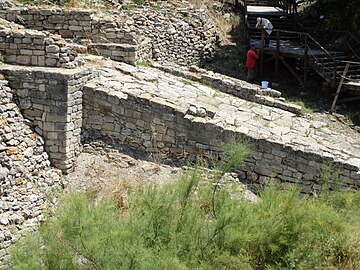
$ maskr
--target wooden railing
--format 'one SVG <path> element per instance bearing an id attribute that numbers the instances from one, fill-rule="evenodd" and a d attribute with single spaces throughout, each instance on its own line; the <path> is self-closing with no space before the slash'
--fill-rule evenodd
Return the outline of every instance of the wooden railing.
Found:
<path id="1" fill-rule="evenodd" d="M 333 112 L 335 109 L 336 104 L 342 87 L 344 83 L 345 79 L 350 80 L 352 80 L 348 77 L 346 77 L 348 70 L 349 72 L 350 65 L 355 65 L 359 67 L 360 67 L 360 62 L 346 61 L 341 61 L 339 62 L 345 63 L 345 67 L 340 79 L 338 86 L 330 111 Z M 360 99 L 360 96 L 356 96 L 358 97 L 352 97 L 345 99 L 341 100 L 344 102 L 358 100 Z"/>
<path id="2" fill-rule="evenodd" d="M 276 34 L 276 39 L 275 62 L 275 74 L 277 78 L 278 72 L 280 52 L 280 34 L 282 33 L 290 35 L 294 35 L 298 38 L 299 46 L 304 48 L 304 53 L 303 57 L 304 61 L 304 82 L 294 74 L 293 75 L 298 79 L 301 84 L 306 84 L 307 80 L 307 73 L 309 66 L 309 49 L 314 48 L 314 47 L 323 51 L 325 55 L 331 59 L 334 63 L 334 69 L 333 67 L 334 72 L 333 76 L 334 84 L 336 80 L 337 64 L 337 60 L 317 41 L 308 33 L 304 32 L 292 31 L 276 29 L 273 29 L 273 33 L 272 35 Z M 264 30 L 263 32 L 261 42 L 261 55 L 260 62 L 263 58 L 264 41 L 265 37 Z M 263 74 L 263 66 L 261 61 L 261 75 Z M 310 48 L 309 43 L 313 46 Z"/>
<path id="3" fill-rule="evenodd" d="M 345 52 L 354 56 L 355 59 L 360 59 L 360 43 L 359 39 L 354 36 L 351 32 L 347 31 L 342 31 L 323 29 L 306 28 L 302 27 L 302 30 L 308 32 L 317 39 L 320 43 L 327 44 L 328 48 L 336 50 L 337 49 Z"/>
<path id="4" fill-rule="evenodd" d="M 270 6 L 278 7 L 280 8 L 285 12 L 289 14 L 293 14 L 297 13 L 297 5 L 296 0 L 253 0 L 255 1 L 248 0 L 250 1 L 244 0 L 239 0 L 239 3 L 243 5 L 245 10 L 247 10 L 247 6 L 250 5 L 260 5 L 265 6 L 263 5 Z"/>

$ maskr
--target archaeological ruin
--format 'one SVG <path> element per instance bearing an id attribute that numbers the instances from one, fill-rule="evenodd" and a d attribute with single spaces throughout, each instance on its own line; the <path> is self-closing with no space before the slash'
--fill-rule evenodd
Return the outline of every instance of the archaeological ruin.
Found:
<path id="1" fill-rule="evenodd" d="M 8 269 L 10 258 L 8 247 L 25 232 L 32 229 L 43 217 L 42 210 L 50 204 L 45 198 L 50 191 L 61 189 L 64 184 L 61 175 L 71 172 L 84 143 L 100 140 L 115 148 L 123 146 L 148 154 L 157 153 L 165 160 L 180 164 L 198 158 L 222 158 L 222 146 L 233 138 L 244 140 L 251 145 L 251 155 L 245 160 L 245 166 L 237 170 L 238 179 L 260 185 L 271 178 L 290 185 L 300 185 L 302 192 L 310 194 L 321 189 L 319 176 L 324 165 L 329 164 L 336 166 L 341 182 L 341 188 L 360 189 L 360 134 L 351 130 L 333 130 L 329 123 L 315 120 L 302 112 L 299 106 L 286 102 L 279 91 L 272 89 L 262 90 L 259 86 L 198 67 L 203 58 L 212 58 L 219 36 L 216 28 L 204 10 L 175 7 L 165 3 L 160 10 L 147 6 L 128 10 L 124 9 L 105 13 L 79 9 L 62 9 L 57 7 L 1 6 L 0 14 L 0 50 L 4 63 L 0 64 L 0 160 L 0 269 Z"/>

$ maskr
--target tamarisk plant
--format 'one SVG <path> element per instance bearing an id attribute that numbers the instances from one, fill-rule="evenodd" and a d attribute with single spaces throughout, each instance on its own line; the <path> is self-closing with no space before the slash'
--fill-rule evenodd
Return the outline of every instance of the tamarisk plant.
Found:
<path id="1" fill-rule="evenodd" d="M 14 269 L 160 269 L 178 270 L 189 269 L 319 269 L 330 269 L 351 267 L 358 270 L 360 259 L 359 241 L 360 215 L 359 210 L 360 196 L 358 192 L 338 192 L 321 194 L 316 198 L 304 198 L 299 196 L 299 190 L 295 188 L 286 188 L 281 190 L 274 184 L 267 185 L 259 194 L 261 200 L 257 203 L 249 202 L 241 196 L 233 196 L 238 183 L 219 184 L 224 173 L 240 165 L 249 152 L 247 145 L 233 141 L 229 147 L 225 147 L 226 157 L 215 170 L 209 170 L 199 165 L 185 173 L 175 182 L 162 185 L 128 186 L 126 200 L 119 205 L 114 198 L 98 199 L 95 194 L 78 193 L 64 196 L 55 216 L 48 219 L 40 228 L 38 233 L 30 235 L 17 242 L 12 252 Z"/>

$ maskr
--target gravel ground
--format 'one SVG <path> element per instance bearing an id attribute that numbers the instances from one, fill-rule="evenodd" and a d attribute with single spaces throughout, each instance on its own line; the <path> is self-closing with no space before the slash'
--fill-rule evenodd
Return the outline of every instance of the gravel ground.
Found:
<path id="1" fill-rule="evenodd" d="M 68 192 L 77 192 L 82 191 L 95 192 L 102 196 L 106 196 L 117 193 L 124 187 L 128 185 L 143 185 L 152 183 L 157 184 L 174 181 L 180 176 L 184 169 L 161 164 L 158 162 L 153 162 L 134 158 L 127 154 L 122 153 L 109 149 L 105 149 L 99 150 L 95 148 L 87 148 L 77 158 L 74 172 L 70 173 L 66 177 L 68 184 L 66 190 Z"/>
<path id="2" fill-rule="evenodd" d="M 99 197 L 106 197 L 113 196 L 118 199 L 126 196 L 125 190 L 130 186 L 135 187 L 144 186 L 148 184 L 161 184 L 173 182 L 178 180 L 184 172 L 188 171 L 189 167 L 178 167 L 162 164 L 156 161 L 150 161 L 132 157 L 134 155 L 126 154 L 110 148 L 104 147 L 104 144 L 100 142 L 95 142 L 94 145 L 87 145 L 77 159 L 74 171 L 66 176 L 67 186 L 65 192 L 80 192 L 84 191 L 94 193 Z M 256 202 L 260 199 L 245 186 L 240 182 L 235 173 L 225 174 L 221 181 L 221 185 L 229 183 L 236 183 L 237 188 L 232 190 L 233 196 L 242 196 L 249 201 Z"/>

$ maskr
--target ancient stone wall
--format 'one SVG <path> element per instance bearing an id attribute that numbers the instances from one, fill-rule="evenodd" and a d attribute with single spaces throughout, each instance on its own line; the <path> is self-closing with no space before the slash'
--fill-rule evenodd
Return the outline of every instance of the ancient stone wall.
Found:
<path id="1" fill-rule="evenodd" d="M 194 81 L 198 81 L 211 87 L 218 89 L 222 92 L 247 100 L 288 111 L 298 115 L 301 114 L 301 106 L 285 102 L 285 98 L 281 97 L 281 92 L 270 88 L 265 89 L 261 89 L 257 86 L 248 82 L 224 75 L 196 67 L 193 66 L 189 67 L 184 67 L 170 63 L 164 64 L 158 64 L 154 63 L 153 66 L 158 68 L 168 73 Z"/>
<path id="2" fill-rule="evenodd" d="M 54 33 L 59 34 L 65 38 L 88 38 L 91 34 L 91 17 L 92 11 L 88 10 L 70 10 L 58 8 L 39 8 L 35 6 L 33 7 L 19 7 L 6 9 L 0 12 L 0 16 L 6 20 L 15 22 L 24 26 L 29 29 L 44 30 Z"/>
<path id="3" fill-rule="evenodd" d="M 45 200 L 45 196 L 50 196 L 52 191 L 60 189 L 62 185 L 58 170 L 50 169 L 50 163 L 48 155 L 44 150 L 44 143 L 43 139 L 31 130 L 29 121 L 25 120 L 17 106 L 13 101 L 13 97 L 12 90 L 7 86 L 7 82 L 0 80 L 0 269 L 11 269 L 10 264 L 9 246 L 25 232 L 34 229 L 37 225 L 39 221 L 43 219 L 43 211 L 46 207 L 48 202 Z"/>
<path id="4" fill-rule="evenodd" d="M 190 114 L 187 107 L 182 109 L 168 102 L 150 95 L 137 97 L 119 92 L 108 92 L 90 83 L 84 88 L 84 115 L 83 124 L 85 140 L 108 138 L 113 144 L 127 145 L 136 149 L 152 153 L 159 153 L 164 157 L 192 159 L 199 157 L 216 157 L 222 155 L 222 145 L 233 137 L 240 137 L 248 141 L 253 145 L 252 154 L 246 161 L 245 166 L 242 170 L 241 177 L 259 184 L 264 182 L 271 177 L 289 184 L 300 184 L 304 193 L 308 193 L 319 190 L 321 184 L 319 178 L 321 170 L 326 162 L 336 163 L 343 187 L 360 188 L 360 176 L 359 167 L 354 164 L 343 162 L 336 162 L 332 159 L 315 153 L 305 152 L 299 149 L 263 139 L 253 137 L 244 133 L 241 128 L 236 129 L 224 128 L 221 123 L 212 122 Z"/>
<path id="5" fill-rule="evenodd" d="M 59 34 L 65 38 L 71 38 L 77 41 L 86 39 L 94 43 L 103 44 L 107 43 L 116 44 L 144 45 L 144 38 L 150 39 L 153 60 L 161 62 L 169 61 L 184 65 L 189 64 L 198 64 L 203 59 L 211 56 L 218 38 L 216 29 L 211 21 L 206 15 L 206 10 L 187 8 L 180 8 L 164 3 L 153 7 L 141 7 L 128 10 L 113 11 L 106 14 L 93 14 L 87 10 L 68 10 L 56 8 L 43 8 L 31 7 L 11 8 L 0 11 L 0 17 L 23 25 L 27 28 L 46 31 Z"/>
<path id="6" fill-rule="evenodd" d="M 77 53 L 71 48 L 67 44 L 60 36 L 52 35 L 49 33 L 32 30 L 18 29 L 13 30 L 7 29 L 2 29 L 0 32 L 0 52 L 4 55 L 6 63 L 31 66 L 63 67 L 68 68 L 73 68 L 84 63 L 79 59 L 77 59 Z"/>
<path id="7" fill-rule="evenodd" d="M 97 55 L 101 55 L 109 58 L 113 60 L 123 62 L 134 65 L 142 61 L 146 61 L 152 58 L 152 45 L 150 39 L 146 39 L 137 45 L 126 44 L 106 43 L 93 43 L 88 45 L 88 49 L 90 53 Z"/>
<path id="8" fill-rule="evenodd" d="M 75 156 L 80 152 L 80 137 L 82 122 L 82 87 L 86 81 L 93 77 L 93 73 L 88 69 L 55 69 L 35 67 L 32 68 L 26 67 L 3 65 L 1 71 L 9 81 L 10 86 L 14 89 L 18 104 L 25 118 L 30 120 L 37 133 L 43 137 L 46 143 L 44 148 L 48 154 L 53 165 L 65 172 L 71 171 Z"/>

